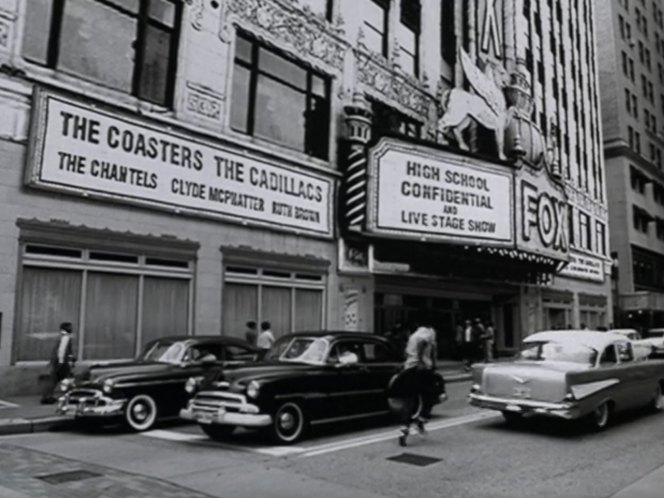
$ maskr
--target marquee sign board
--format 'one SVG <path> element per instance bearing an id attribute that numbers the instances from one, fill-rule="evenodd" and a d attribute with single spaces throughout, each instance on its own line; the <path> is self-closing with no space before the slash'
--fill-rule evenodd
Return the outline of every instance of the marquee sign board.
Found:
<path id="1" fill-rule="evenodd" d="M 197 215 L 254 224 L 327 238 L 333 237 L 333 180 L 316 174 L 285 166 L 251 153 L 172 131 L 165 126 L 119 112 L 105 110 L 38 90 L 32 124 L 29 162 L 26 174 L 27 185 L 48 189 Z"/>
<path id="2" fill-rule="evenodd" d="M 369 211 L 367 228 L 370 232 L 386 234 L 401 238 L 422 239 L 462 243 L 484 243 L 497 246 L 514 245 L 514 224 L 512 171 L 508 168 L 435 149 L 384 138 L 369 154 Z"/>

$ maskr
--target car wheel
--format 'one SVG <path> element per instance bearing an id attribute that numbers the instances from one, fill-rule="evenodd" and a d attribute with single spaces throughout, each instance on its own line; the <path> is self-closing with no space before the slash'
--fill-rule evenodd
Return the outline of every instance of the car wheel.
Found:
<path id="1" fill-rule="evenodd" d="M 302 410 L 298 404 L 293 402 L 287 402 L 278 407 L 274 415 L 271 434 L 273 440 L 278 443 L 283 444 L 290 444 L 295 442 L 301 438 L 305 430 L 306 424 L 305 416 Z"/>
<path id="2" fill-rule="evenodd" d="M 597 430 L 602 430 L 608 426 L 610 419 L 611 410 L 610 406 L 608 402 L 604 402 L 595 408 L 595 409 L 590 415 L 590 421 L 593 428 Z"/>
<path id="3" fill-rule="evenodd" d="M 128 403 L 125 410 L 125 419 L 128 426 L 133 430 L 139 432 L 149 430 L 154 424 L 157 418 L 158 411 L 157 406 L 153 398 L 147 395 L 136 395 Z"/>
<path id="4" fill-rule="evenodd" d="M 222 441 L 226 440 L 230 436 L 231 436 L 235 429 L 235 426 L 229 425 L 221 425 L 199 424 L 202 431 L 211 439 L 217 441 Z"/>
<path id="5" fill-rule="evenodd" d="M 664 408 L 664 397 L 663 397 L 661 385 L 658 383 L 656 388 L 653 394 L 650 404 L 651 409 L 656 412 L 662 411 Z"/>
<path id="6" fill-rule="evenodd" d="M 501 411 L 502 415 L 506 423 L 510 425 L 515 425 L 523 421 L 523 416 L 519 413 L 517 413 L 509 411 Z"/>

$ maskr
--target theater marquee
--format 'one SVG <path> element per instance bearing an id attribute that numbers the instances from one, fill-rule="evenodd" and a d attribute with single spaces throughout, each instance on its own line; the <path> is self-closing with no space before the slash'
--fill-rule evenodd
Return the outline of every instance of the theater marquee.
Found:
<path id="1" fill-rule="evenodd" d="M 368 231 L 409 238 L 422 238 L 452 242 L 474 243 L 489 242 L 493 245 L 508 246 L 514 243 L 513 181 L 511 171 L 507 168 L 429 148 L 384 139 L 370 154 Z"/>
<path id="2" fill-rule="evenodd" d="M 279 165 L 251 155 L 187 136 L 121 113 L 111 112 L 38 91 L 31 133 L 30 161 L 27 171 L 27 183 L 33 186 L 182 212 L 299 231 L 325 237 L 332 237 L 332 180 Z"/>

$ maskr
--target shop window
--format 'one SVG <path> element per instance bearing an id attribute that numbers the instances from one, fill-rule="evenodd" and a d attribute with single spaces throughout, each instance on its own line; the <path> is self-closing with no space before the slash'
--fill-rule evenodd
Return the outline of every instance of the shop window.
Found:
<path id="1" fill-rule="evenodd" d="M 364 45 L 370 50 L 384 56 L 388 55 L 388 47 L 387 43 L 388 35 L 388 17 L 390 0 L 365 0 L 366 4 L 364 10 L 365 16 L 362 28 L 364 36 Z"/>
<path id="2" fill-rule="evenodd" d="M 236 272 L 234 266 L 226 266 L 223 291 L 222 324 L 224 334 L 232 336 L 243 337 L 245 323 L 250 320 L 258 322 L 269 321 L 275 337 L 296 331 L 311 331 L 320 330 L 323 325 L 324 315 L 324 298 L 325 280 L 323 275 L 279 270 L 256 268 L 253 274 Z"/>
<path id="3" fill-rule="evenodd" d="M 23 55 L 29 61 L 38 64 L 129 93 L 139 98 L 162 105 L 170 105 L 172 99 L 177 51 L 177 35 L 183 2 L 172 0 L 30 0 L 27 4 L 23 46 Z"/>
<path id="4" fill-rule="evenodd" d="M 373 99 L 370 99 L 373 114 L 372 127 L 372 136 L 375 140 L 387 134 L 398 134 L 414 138 L 420 138 L 421 134 L 422 124 L 391 107 Z"/>
<path id="5" fill-rule="evenodd" d="M 279 53 L 238 32 L 233 80 L 233 97 L 231 107 L 231 127 L 236 131 L 268 140 L 322 159 L 327 159 L 328 155 L 330 108 L 330 79 L 286 57 Z"/>
<path id="6" fill-rule="evenodd" d="M 400 53 L 399 61 L 403 70 L 416 76 L 419 74 L 419 56 L 420 24 L 421 6 L 419 0 L 401 0 L 401 4 L 400 21 L 397 28 L 397 37 Z"/>
<path id="7" fill-rule="evenodd" d="M 42 361 L 48 359 L 59 324 L 65 320 L 74 324 L 78 358 L 82 360 L 109 360 L 133 358 L 147 341 L 168 335 L 186 335 L 189 331 L 190 304 L 189 299 L 193 268 L 192 259 L 149 258 L 143 253 L 132 254 L 72 248 L 66 258 L 62 256 L 63 248 L 43 245 L 26 244 L 23 251 L 20 298 L 17 333 L 17 361 Z M 146 264 L 150 259 L 171 264 L 154 266 Z"/>

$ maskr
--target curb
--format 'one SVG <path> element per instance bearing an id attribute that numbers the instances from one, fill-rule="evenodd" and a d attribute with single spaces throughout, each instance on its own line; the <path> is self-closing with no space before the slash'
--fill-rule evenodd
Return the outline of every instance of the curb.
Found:
<path id="1" fill-rule="evenodd" d="M 28 419 L 24 418 L 20 418 L 0 419 L 0 436 L 44 432 L 55 430 L 71 426 L 72 420 L 66 417 L 53 416 L 51 417 L 45 417 Z"/>

